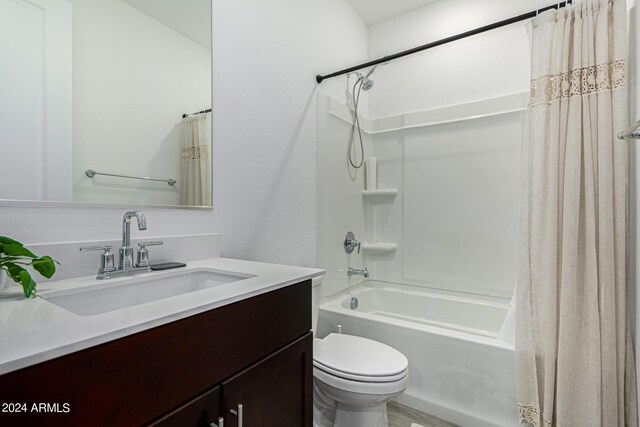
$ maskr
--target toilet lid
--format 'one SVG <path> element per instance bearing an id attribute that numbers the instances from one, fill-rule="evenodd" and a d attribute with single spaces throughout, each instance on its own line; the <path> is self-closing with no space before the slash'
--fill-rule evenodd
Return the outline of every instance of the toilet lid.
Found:
<path id="1" fill-rule="evenodd" d="M 404 376 L 408 366 L 408 361 L 404 355 L 391 347 L 379 342 L 365 338 L 343 334 L 332 333 L 314 346 L 314 365 L 318 368 L 328 372 L 349 378 L 363 377 L 370 381 L 385 381 L 393 377 Z"/>

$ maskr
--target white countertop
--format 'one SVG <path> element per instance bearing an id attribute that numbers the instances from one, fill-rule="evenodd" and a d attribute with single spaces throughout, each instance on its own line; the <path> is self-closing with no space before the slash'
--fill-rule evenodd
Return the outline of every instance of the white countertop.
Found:
<path id="1" fill-rule="evenodd" d="M 241 273 L 256 276 L 249 278 L 130 307 L 90 316 L 77 315 L 39 297 L 28 299 L 23 298 L 21 288 L 15 287 L 0 296 L 0 375 L 9 372 L 116 339 L 281 288 L 324 274 L 324 270 L 220 258 L 187 262 L 187 267 L 163 272 L 153 272 L 135 276 L 135 278 L 161 276 L 203 268 Z M 45 297 L 48 291 L 77 288 L 106 283 L 91 277 L 84 277 L 38 284 L 38 293 Z M 114 283 L 129 280 L 129 278 L 108 279 L 108 283 Z"/>

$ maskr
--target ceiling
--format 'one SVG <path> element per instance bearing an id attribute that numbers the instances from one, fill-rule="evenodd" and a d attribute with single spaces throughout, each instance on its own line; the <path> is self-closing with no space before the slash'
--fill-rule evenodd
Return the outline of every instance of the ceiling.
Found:
<path id="1" fill-rule="evenodd" d="M 349 2 L 367 25 L 371 25 L 391 18 L 432 3 L 438 0 L 348 0 Z"/>
<path id="2" fill-rule="evenodd" d="M 211 0 L 190 0 L 186 1 L 164 0 L 123 0 L 127 3 L 146 14 L 205 47 L 211 50 Z M 347 0 L 361 17 L 368 26 L 391 18 L 432 3 L 438 0 Z"/>
<path id="3" fill-rule="evenodd" d="M 211 0 L 190 0 L 186 1 L 164 0 L 123 0 L 127 3 L 146 14 L 190 39 L 211 50 Z"/>

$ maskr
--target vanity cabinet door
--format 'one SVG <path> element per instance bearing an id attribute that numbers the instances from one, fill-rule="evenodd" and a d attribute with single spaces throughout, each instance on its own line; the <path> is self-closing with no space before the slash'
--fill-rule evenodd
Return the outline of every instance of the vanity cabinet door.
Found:
<path id="1" fill-rule="evenodd" d="M 216 387 L 205 392 L 166 415 L 148 425 L 148 427 L 209 427 L 218 421 L 220 401 L 220 387 Z"/>
<path id="2" fill-rule="evenodd" d="M 312 332 L 222 383 L 222 404 L 225 422 L 225 427 L 312 427 L 312 351 L 313 343 Z M 242 404 L 242 426 L 238 422 L 238 415 L 234 415 L 231 411 L 238 412 L 238 404 Z"/>

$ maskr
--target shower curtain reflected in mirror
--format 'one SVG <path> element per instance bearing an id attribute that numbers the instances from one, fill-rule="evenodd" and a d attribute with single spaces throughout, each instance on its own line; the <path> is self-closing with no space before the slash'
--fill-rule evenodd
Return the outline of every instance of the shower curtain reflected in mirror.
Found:
<path id="1" fill-rule="evenodd" d="M 193 115 L 182 119 L 181 126 L 181 154 L 182 160 L 180 185 L 181 199 L 181 204 L 191 206 L 211 206 L 211 166 L 210 151 L 211 143 L 210 139 L 211 133 L 211 113 Z"/>

